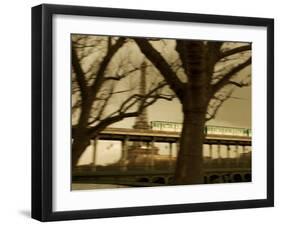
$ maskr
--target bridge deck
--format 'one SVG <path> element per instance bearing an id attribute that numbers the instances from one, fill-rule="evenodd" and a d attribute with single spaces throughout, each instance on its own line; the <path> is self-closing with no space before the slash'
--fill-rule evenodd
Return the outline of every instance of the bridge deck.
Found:
<path id="1" fill-rule="evenodd" d="M 178 132 L 159 131 L 155 130 L 143 130 L 137 129 L 115 128 L 108 128 L 103 131 L 99 134 L 99 139 L 104 140 L 123 140 L 126 138 L 131 141 L 156 142 L 163 142 L 174 143 L 178 141 L 180 137 L 180 133 Z M 229 145 L 235 145 L 239 142 L 239 145 L 244 145 L 251 146 L 251 137 L 239 136 L 219 135 L 207 134 L 205 141 L 206 144 L 217 144 L 219 143 Z"/>

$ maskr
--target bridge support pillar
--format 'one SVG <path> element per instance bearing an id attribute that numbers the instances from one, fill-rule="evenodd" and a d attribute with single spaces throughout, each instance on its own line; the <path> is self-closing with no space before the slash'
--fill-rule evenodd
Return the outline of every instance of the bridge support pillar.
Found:
<path id="1" fill-rule="evenodd" d="M 218 159 L 218 163 L 220 166 L 222 161 L 221 160 L 221 145 L 222 144 L 218 143 L 217 148 Z"/>
<path id="2" fill-rule="evenodd" d="M 213 145 L 211 144 L 209 144 L 209 150 L 210 162 L 212 165 L 213 157 Z"/>
<path id="3" fill-rule="evenodd" d="M 227 159 L 227 166 L 230 167 L 231 165 L 230 152 L 231 150 L 230 145 L 227 145 L 226 157 Z"/>
<path id="4" fill-rule="evenodd" d="M 91 145 L 93 149 L 92 162 L 92 170 L 95 171 L 96 171 L 96 159 L 97 151 L 98 137 L 94 137 L 96 138 L 93 140 L 91 140 Z"/>
<path id="5" fill-rule="evenodd" d="M 154 158 L 155 152 L 154 154 L 155 149 L 154 151 L 155 138 L 153 136 L 151 143 L 151 159 L 150 163 L 151 169 L 154 169 L 155 164 L 155 160 L 154 162 L 155 159 Z"/>
<path id="6" fill-rule="evenodd" d="M 236 143 L 235 148 L 236 162 L 237 168 L 239 166 L 240 160 L 239 149 L 239 145 L 237 144 Z"/>
<path id="7" fill-rule="evenodd" d="M 246 164 L 245 157 L 246 151 L 246 147 L 244 144 L 242 147 L 242 154 L 243 158 L 241 159 L 240 157 L 240 166 L 242 163 L 242 166 L 245 166 Z"/>
<path id="8" fill-rule="evenodd" d="M 169 169 L 172 169 L 172 143 L 169 143 Z"/>
<path id="9" fill-rule="evenodd" d="M 246 154 L 246 146 L 244 144 L 242 147 L 242 153 L 245 154 Z"/>
<path id="10" fill-rule="evenodd" d="M 209 154 L 211 161 L 213 158 L 213 153 L 212 144 L 209 144 Z"/>
<path id="11" fill-rule="evenodd" d="M 127 135 L 123 141 L 122 139 L 122 148 L 121 152 L 122 152 L 121 156 L 122 154 L 121 159 L 121 169 L 122 171 L 126 171 L 127 170 L 127 166 L 128 150 L 128 139 Z"/>
<path id="12" fill-rule="evenodd" d="M 180 149 L 180 139 L 178 139 L 176 143 L 176 151 L 177 157 Z"/>

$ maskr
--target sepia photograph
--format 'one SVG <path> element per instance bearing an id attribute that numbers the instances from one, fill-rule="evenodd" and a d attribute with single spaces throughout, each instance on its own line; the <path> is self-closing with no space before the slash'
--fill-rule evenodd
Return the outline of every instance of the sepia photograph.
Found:
<path id="1" fill-rule="evenodd" d="M 162 38 L 104 36 L 91 34 L 71 34 L 71 71 L 72 135 L 71 166 L 72 190 L 83 190 L 115 188 L 166 186 L 225 183 L 246 183 L 252 181 L 251 137 L 252 133 L 251 92 L 251 56 L 252 44 L 248 42 L 168 39 Z"/>

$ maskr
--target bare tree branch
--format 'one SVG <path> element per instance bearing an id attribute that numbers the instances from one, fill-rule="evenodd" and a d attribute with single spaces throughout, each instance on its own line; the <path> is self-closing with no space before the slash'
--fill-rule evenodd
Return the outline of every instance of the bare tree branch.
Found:
<path id="1" fill-rule="evenodd" d="M 209 103 L 208 111 L 207 109 L 206 121 L 208 121 L 215 118 L 216 115 L 219 109 L 223 104 L 226 100 L 230 98 L 234 90 L 235 89 L 231 89 L 226 95 L 218 95 L 213 97 L 212 102 L 214 103 L 210 104 Z"/>
<path id="2" fill-rule="evenodd" d="M 246 45 L 234 48 L 227 51 L 223 52 L 219 55 L 219 59 L 221 59 L 235 54 L 240 53 L 244 51 L 247 51 L 252 49 L 251 44 L 250 45 Z"/>
<path id="3" fill-rule="evenodd" d="M 164 77 L 168 83 L 170 87 L 175 93 L 178 97 L 179 99 L 183 99 L 182 92 L 184 88 L 184 84 L 180 81 L 176 74 L 171 68 L 170 66 L 160 53 L 150 44 L 148 40 L 141 38 L 135 38 L 134 40 L 138 45 L 140 49 L 152 63 L 161 73 Z"/>
<path id="4" fill-rule="evenodd" d="M 101 107 L 100 105 L 97 111 L 97 117 L 90 123 L 88 124 L 91 124 L 97 121 L 101 120 L 101 117 L 102 119 L 106 106 L 107 108 L 108 103 L 114 92 L 114 86 L 112 85 L 110 89 L 110 91 L 107 95 L 107 97 L 103 100 L 105 101 L 99 101 L 100 104 L 101 102 Z"/>
<path id="5" fill-rule="evenodd" d="M 88 89 L 87 84 L 85 79 L 83 70 L 79 62 L 76 51 L 75 50 L 72 45 L 72 63 L 73 69 L 75 73 L 77 82 L 80 89 L 81 95 L 83 100 L 87 99 L 88 95 Z"/>
<path id="6" fill-rule="evenodd" d="M 110 61 L 116 52 L 123 46 L 125 42 L 125 38 L 119 38 L 114 45 L 111 46 L 106 55 L 101 63 L 98 71 L 97 72 L 96 77 L 91 86 L 91 91 L 92 89 L 91 96 L 94 99 L 96 97 L 99 90 L 102 85 L 104 78 L 104 73 Z"/>
<path id="7" fill-rule="evenodd" d="M 107 126 L 119 121 L 120 121 L 123 119 L 132 117 L 136 117 L 141 113 L 144 108 L 146 108 L 154 103 L 155 103 L 156 99 L 153 99 L 153 101 L 148 102 L 144 105 L 142 109 L 140 107 L 137 111 L 131 112 L 123 112 L 117 115 L 107 118 L 103 120 L 97 125 L 96 126 L 89 129 L 89 132 L 90 136 L 93 136 L 97 134 L 106 128 Z"/>
<path id="8" fill-rule="evenodd" d="M 243 69 L 251 64 L 251 57 L 249 57 L 246 61 L 233 68 L 229 71 L 216 83 L 212 85 L 212 95 L 213 95 L 217 92 L 228 83 L 229 83 L 229 80 L 237 73 Z"/>
<path id="9" fill-rule="evenodd" d="M 243 82 L 229 81 L 229 84 L 236 86 L 240 88 L 247 86 L 250 86 L 251 84 L 251 82 L 245 82 L 241 81 Z"/>
<path id="10" fill-rule="evenodd" d="M 103 79 L 108 80 L 112 80 L 119 81 L 124 78 L 130 74 L 135 72 L 139 70 L 140 68 L 137 67 L 133 69 L 128 71 L 121 74 L 117 74 L 113 76 L 107 76 Z"/>
<path id="11" fill-rule="evenodd" d="M 117 113 L 123 113 L 127 111 L 131 108 L 136 104 L 140 102 L 139 107 L 140 108 L 142 108 L 142 106 L 146 100 L 152 97 L 152 95 L 162 88 L 168 84 L 164 82 L 160 82 L 158 85 L 146 94 L 144 95 L 139 94 L 135 94 L 129 97 L 122 103 L 117 111 L 111 114 L 111 116 Z"/>

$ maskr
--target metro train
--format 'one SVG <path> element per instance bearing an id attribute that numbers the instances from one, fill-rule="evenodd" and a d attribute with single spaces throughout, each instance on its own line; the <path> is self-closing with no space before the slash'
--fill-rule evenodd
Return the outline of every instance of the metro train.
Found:
<path id="1" fill-rule="evenodd" d="M 206 134 L 221 135 L 241 136 L 246 137 L 251 137 L 252 135 L 251 129 L 247 128 L 229 127 L 219 126 L 207 125 L 204 130 Z M 182 128 L 182 123 L 173 122 L 157 121 L 151 121 L 151 129 L 153 130 L 164 131 L 177 132 L 181 132 Z"/>

